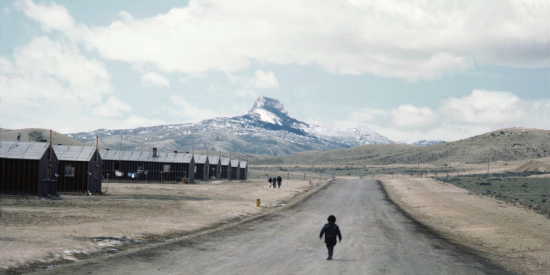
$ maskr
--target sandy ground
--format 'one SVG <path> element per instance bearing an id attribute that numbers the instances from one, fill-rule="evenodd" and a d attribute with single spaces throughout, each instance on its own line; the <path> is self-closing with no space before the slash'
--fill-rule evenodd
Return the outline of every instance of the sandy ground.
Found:
<path id="1" fill-rule="evenodd" d="M 483 259 L 464 251 L 459 247 L 435 236 L 409 219 L 392 203 L 388 200 L 378 181 L 338 179 L 300 203 L 251 221 L 237 224 L 233 227 L 202 235 L 184 237 L 177 241 L 134 251 L 129 250 L 100 260 L 82 261 L 61 266 L 42 273 L 49 274 L 272 274 L 470 274 L 511 274 L 489 264 Z M 335 247 L 334 261 L 326 261 L 326 247 L 318 235 L 329 214 L 335 214 L 343 235 L 343 241 Z"/>
<path id="2" fill-rule="evenodd" d="M 483 196 L 473 195 L 466 190 L 431 179 L 388 179 L 382 181 L 389 197 L 415 219 L 446 238 L 478 251 L 498 263 L 522 274 L 550 274 L 550 220 L 528 209 L 512 205 Z"/>
<path id="3" fill-rule="evenodd" d="M 31 262 L 48 264 L 63 261 L 73 261 L 90 253 L 104 251 L 108 248 L 116 248 L 124 244 L 119 238 L 131 240 L 130 244 L 136 244 L 143 241 L 150 242 L 176 237 L 206 228 L 239 220 L 244 217 L 271 211 L 278 205 L 283 205 L 297 195 L 310 190 L 309 181 L 284 180 L 281 189 L 270 189 L 266 180 L 252 180 L 243 182 L 215 181 L 210 183 L 193 185 L 112 183 L 104 184 L 108 189 L 108 195 L 87 197 L 81 196 L 62 195 L 63 200 L 41 200 L 35 197 L 7 196 L 0 196 L 0 273 L 4 270 Z M 260 198 L 262 207 L 256 207 L 256 198 Z M 91 239 L 94 237 L 114 237 L 110 239 Z"/>

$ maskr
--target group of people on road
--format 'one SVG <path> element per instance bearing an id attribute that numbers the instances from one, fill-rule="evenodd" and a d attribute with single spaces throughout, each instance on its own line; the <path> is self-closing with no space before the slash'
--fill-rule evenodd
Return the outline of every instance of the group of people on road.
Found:
<path id="1" fill-rule="evenodd" d="M 269 187 L 277 188 L 277 184 L 279 189 L 280 189 L 282 181 L 282 179 L 279 175 L 278 177 L 272 177 L 274 178 L 268 177 Z"/>

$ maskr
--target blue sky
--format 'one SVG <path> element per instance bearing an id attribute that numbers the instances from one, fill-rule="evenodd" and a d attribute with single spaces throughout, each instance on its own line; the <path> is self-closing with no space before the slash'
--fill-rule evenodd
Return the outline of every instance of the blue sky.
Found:
<path id="1" fill-rule="evenodd" d="M 410 2 L 396 1 L 131 1 L 1 1 L 0 8 L 0 127 L 13 129 L 34 127 L 49 128 L 66 133 L 108 128 L 114 129 L 166 124 L 193 122 L 217 116 L 235 116 L 245 112 L 259 95 L 280 99 L 291 115 L 301 120 L 329 127 L 368 129 L 400 142 L 441 139 L 451 141 L 506 127 L 550 128 L 550 3 L 545 1 L 463 1 Z"/>

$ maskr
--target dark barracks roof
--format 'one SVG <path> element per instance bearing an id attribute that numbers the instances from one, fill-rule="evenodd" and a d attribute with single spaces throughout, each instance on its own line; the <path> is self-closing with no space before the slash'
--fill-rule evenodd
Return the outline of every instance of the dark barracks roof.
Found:
<path id="1" fill-rule="evenodd" d="M 0 158 L 15 159 L 22 159 L 37 160 L 41 159 L 44 154 L 49 147 L 49 143 L 43 142 L 28 142 L 6 141 L 0 141 Z"/>
<path id="2" fill-rule="evenodd" d="M 217 164 L 220 158 L 217 156 L 208 156 L 209 162 L 211 164 Z"/>
<path id="3" fill-rule="evenodd" d="M 207 159 L 207 156 L 205 155 L 195 155 L 195 163 L 198 164 L 205 164 Z"/>
<path id="4" fill-rule="evenodd" d="M 53 148 L 59 161 L 90 161 L 94 155 L 96 147 L 88 146 L 84 146 L 62 145 L 54 145 Z"/>
<path id="5" fill-rule="evenodd" d="M 230 160 L 229 158 L 221 158 L 221 165 L 227 166 L 228 164 L 229 166 Z"/>
<path id="6" fill-rule="evenodd" d="M 100 150 L 100 154 L 103 160 L 111 160 L 132 161 L 153 162 L 176 163 L 190 163 L 192 159 L 192 155 L 183 153 L 157 153 L 157 157 L 152 157 L 152 152 L 128 151 L 102 150 Z"/>

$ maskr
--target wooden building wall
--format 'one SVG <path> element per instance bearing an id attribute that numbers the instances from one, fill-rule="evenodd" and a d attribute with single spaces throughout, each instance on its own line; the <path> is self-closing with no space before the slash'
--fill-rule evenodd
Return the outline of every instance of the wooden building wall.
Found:
<path id="1" fill-rule="evenodd" d="M 194 183 L 193 163 L 173 163 L 151 162 L 107 160 L 103 160 L 103 178 L 115 181 L 132 181 L 143 182 L 182 181 L 183 178 L 188 178 L 190 183 Z M 115 174 L 116 163 L 118 163 L 118 171 L 122 172 L 122 177 L 117 177 Z M 164 165 L 170 165 L 168 172 L 164 172 Z M 138 166 L 143 166 L 143 170 L 138 172 Z M 134 178 L 128 175 L 128 173 L 134 173 Z"/>
<path id="2" fill-rule="evenodd" d="M 103 163 L 100 155 L 98 153 L 94 155 L 89 163 L 89 170 L 87 171 L 90 171 L 91 175 L 89 175 L 89 181 L 88 190 L 93 193 L 98 193 L 102 191 L 102 177 Z"/>
<path id="3" fill-rule="evenodd" d="M 204 181 L 208 181 L 210 180 L 209 171 L 210 165 L 208 161 L 207 161 L 205 165 L 204 164 L 203 179 Z"/>
<path id="4" fill-rule="evenodd" d="M 195 178 L 200 180 L 204 180 L 205 174 L 204 176 L 205 168 L 205 164 L 196 164 L 195 167 Z"/>
<path id="5" fill-rule="evenodd" d="M 248 174 L 248 166 L 245 168 L 240 168 L 239 174 L 240 180 L 247 180 Z"/>
<path id="6" fill-rule="evenodd" d="M 231 179 L 234 180 L 238 180 L 239 178 L 239 169 L 240 171 L 239 167 L 231 167 Z"/>
<path id="7" fill-rule="evenodd" d="M 231 173 L 228 165 L 221 165 L 221 179 L 231 179 L 230 174 L 231 176 Z"/>
<path id="8" fill-rule="evenodd" d="M 94 154 L 90 161 L 59 161 L 59 165 L 58 172 L 59 176 L 57 186 L 58 192 L 75 192 L 84 193 L 88 191 L 95 194 L 101 192 L 102 184 L 102 164 L 101 157 Z M 67 166 L 74 168 L 75 169 L 68 170 Z"/>
<path id="9" fill-rule="evenodd" d="M 76 192 L 85 193 L 88 189 L 89 177 L 88 173 L 89 169 L 89 162 L 75 161 L 60 161 L 59 164 L 58 173 L 59 175 L 57 188 L 58 192 Z M 67 173 L 67 165 L 73 168 L 71 172 Z"/>
<path id="10" fill-rule="evenodd" d="M 16 159 L 12 159 L 4 158 L 0 159 L 0 193 L 12 195 L 23 195 L 25 194 L 34 195 L 38 194 L 38 184 L 43 179 L 56 179 L 55 174 L 57 170 L 58 162 L 54 152 L 49 160 L 49 150 L 44 154 L 40 160 Z"/>
<path id="11" fill-rule="evenodd" d="M 221 166 L 218 161 L 218 163 L 216 164 L 210 164 L 209 167 L 209 174 L 208 172 L 209 177 L 210 177 L 214 176 L 216 180 L 222 179 L 221 178 Z"/>

